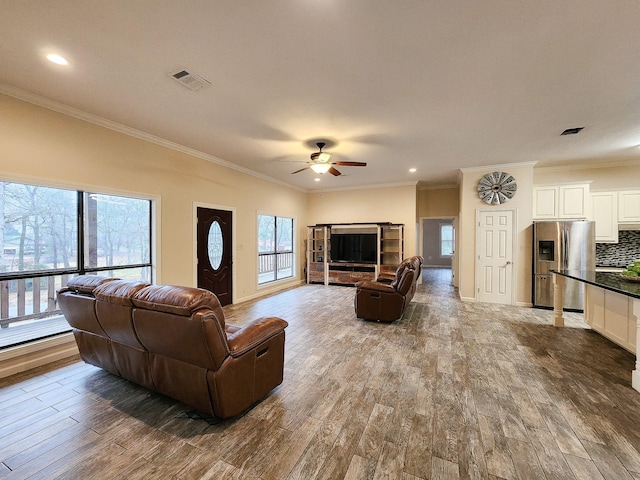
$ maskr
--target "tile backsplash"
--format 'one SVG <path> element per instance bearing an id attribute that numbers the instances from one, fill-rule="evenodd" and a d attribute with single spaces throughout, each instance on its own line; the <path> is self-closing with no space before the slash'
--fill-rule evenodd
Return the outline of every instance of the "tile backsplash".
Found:
<path id="1" fill-rule="evenodd" d="M 640 230 L 621 230 L 619 233 L 619 241 L 617 244 L 601 243 L 596 243 L 596 265 L 601 266 L 613 266 L 624 267 L 635 259 L 640 259 Z"/>

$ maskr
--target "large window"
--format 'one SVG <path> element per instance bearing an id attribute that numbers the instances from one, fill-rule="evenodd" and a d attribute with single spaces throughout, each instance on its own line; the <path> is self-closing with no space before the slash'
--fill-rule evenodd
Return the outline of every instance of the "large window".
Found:
<path id="1" fill-rule="evenodd" d="M 105 195 L 84 193 L 84 265 L 86 270 L 104 270 L 108 267 L 115 267 L 150 266 L 150 237 L 151 233 L 150 218 L 151 201 L 138 199 Z"/>
<path id="2" fill-rule="evenodd" d="M 9 182 L 0 182 L 0 348 L 48 336 L 70 330 L 55 304 L 55 294 L 71 277 L 81 274 L 96 274 L 151 281 L 151 201 L 147 200 Z"/>
<path id="3" fill-rule="evenodd" d="M 261 284 L 294 276 L 294 252 L 293 219 L 291 218 L 259 214 L 258 217 L 258 284 Z"/>
<path id="4" fill-rule="evenodd" d="M 0 213 L 3 220 L 0 226 L 0 243 L 2 247 L 0 254 L 0 275 L 10 273 L 22 274 L 36 271 L 77 269 L 78 265 L 78 197 L 75 191 L 5 182 L 0 182 Z"/>

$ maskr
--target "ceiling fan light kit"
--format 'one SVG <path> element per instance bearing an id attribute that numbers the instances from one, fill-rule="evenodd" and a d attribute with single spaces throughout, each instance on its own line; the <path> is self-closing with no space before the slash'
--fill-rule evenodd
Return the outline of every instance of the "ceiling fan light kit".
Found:
<path id="1" fill-rule="evenodd" d="M 322 150 L 326 144 L 323 142 L 317 142 L 316 144 L 319 150 L 320 151 L 312 153 L 310 157 L 311 161 L 306 163 L 311 163 L 310 167 L 316 174 L 323 174 L 328 172 L 335 176 L 341 175 L 341 172 L 334 168 L 333 165 L 346 166 L 366 166 L 367 164 L 363 162 L 340 161 L 336 162 L 330 162 L 331 154 L 322 151 Z M 294 174 L 304 171 L 306 167 L 291 173 Z"/>
<path id="2" fill-rule="evenodd" d="M 330 154 L 321 150 L 324 145 L 325 144 L 319 143 L 318 146 L 322 145 L 319 152 L 315 152 L 311 154 L 311 160 L 315 162 L 321 162 L 325 163 L 329 161 L 331 157 L 331 155 Z"/>
<path id="3" fill-rule="evenodd" d="M 325 173 L 331 168 L 331 164 L 327 163 L 315 163 L 310 166 L 311 169 L 316 173 L 321 174 Z"/>

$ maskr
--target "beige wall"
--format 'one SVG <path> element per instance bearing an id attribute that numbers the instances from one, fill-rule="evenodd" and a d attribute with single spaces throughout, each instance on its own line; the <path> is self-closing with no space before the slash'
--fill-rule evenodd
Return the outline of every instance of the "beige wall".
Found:
<path id="1" fill-rule="evenodd" d="M 418 197 L 417 202 L 417 214 L 418 218 L 453 217 L 458 216 L 459 210 L 459 186 L 453 186 L 455 187 L 419 189 L 417 193 Z"/>
<path id="2" fill-rule="evenodd" d="M 0 177 L 10 180 L 22 180 L 49 185 L 91 190 L 102 193 L 121 193 L 158 198 L 159 248 L 157 279 L 160 283 L 194 285 L 195 275 L 194 203 L 226 207 L 235 210 L 235 302 L 260 294 L 257 284 L 257 212 L 293 217 L 297 223 L 297 243 L 299 250 L 297 275 L 300 282 L 304 259 L 304 228 L 308 222 L 306 193 L 274 183 L 162 146 L 149 142 L 4 95 L 0 95 Z"/>
<path id="3" fill-rule="evenodd" d="M 621 162 L 614 161 L 607 165 L 603 165 L 587 167 L 560 167 L 534 168 L 534 185 L 554 184 L 578 182 L 591 182 L 590 187 L 590 191 L 598 191 L 617 190 L 627 188 L 640 188 L 640 159 Z"/>
<path id="4" fill-rule="evenodd" d="M 458 250 L 459 271 L 458 276 L 460 297 L 465 300 L 472 301 L 476 299 L 475 289 L 476 283 L 476 215 L 479 209 L 487 210 L 510 209 L 515 210 L 515 223 L 516 241 L 514 253 L 515 301 L 519 305 L 531 305 L 531 242 L 533 167 L 530 163 L 523 167 L 515 165 L 492 166 L 481 169 L 468 169 L 461 174 L 460 193 L 460 214 L 458 232 L 459 245 Z M 504 171 L 512 175 L 516 180 L 518 189 L 514 198 L 506 204 L 499 206 L 487 205 L 478 198 L 477 191 L 477 185 L 482 176 L 493 171 Z"/>
<path id="5" fill-rule="evenodd" d="M 415 185 L 389 187 L 315 193 L 309 193 L 308 215 L 309 225 L 321 223 L 380 222 L 387 222 L 405 224 L 405 256 L 416 255 L 416 189 Z"/>

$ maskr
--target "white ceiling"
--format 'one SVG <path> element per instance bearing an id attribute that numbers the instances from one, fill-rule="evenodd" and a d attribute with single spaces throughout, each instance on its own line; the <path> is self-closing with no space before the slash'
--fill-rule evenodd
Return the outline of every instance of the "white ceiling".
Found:
<path id="1" fill-rule="evenodd" d="M 544 165 L 640 158 L 640 0 L 253 0 L 0 0 L 0 78 L 4 91 L 16 88 L 176 143 L 283 182 L 308 190 L 419 182 L 426 185 L 455 183 L 458 168 L 537 161 Z M 323 175 L 319 183 L 310 169 L 292 176 L 313 151 L 308 142 L 320 138 L 330 139 L 335 160 L 365 161 L 368 167 L 338 167 L 343 176 Z M 211 81 L 211 86 L 198 92 L 188 90 L 167 75 L 184 67 Z M 69 58 L 69 67 L 55 66 L 43 58 L 51 50 Z M 585 127 L 577 136 L 559 136 L 564 128 Z"/>

